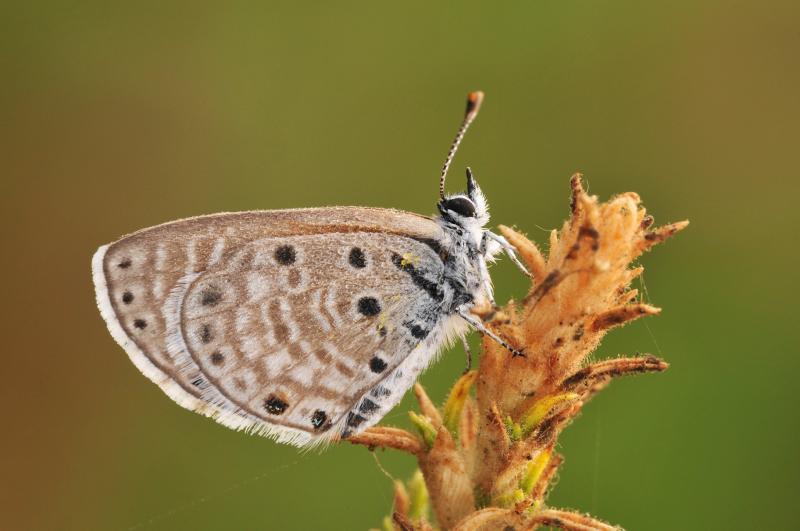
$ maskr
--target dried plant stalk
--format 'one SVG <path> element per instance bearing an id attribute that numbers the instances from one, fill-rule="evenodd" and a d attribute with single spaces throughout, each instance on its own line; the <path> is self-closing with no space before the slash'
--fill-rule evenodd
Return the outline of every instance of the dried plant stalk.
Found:
<path id="1" fill-rule="evenodd" d="M 376 427 L 350 439 L 352 443 L 403 450 L 416 456 L 426 488 L 420 489 L 418 475 L 408 488 L 429 497 L 439 528 L 466 531 L 501 529 L 532 529 L 543 525 L 575 530 L 605 530 L 618 528 L 580 513 L 548 508 L 545 503 L 548 487 L 563 458 L 552 451 L 559 434 L 589 399 L 618 375 L 665 371 L 667 363 L 653 356 L 623 357 L 585 365 L 585 361 L 608 331 L 636 319 L 659 313 L 660 309 L 637 301 L 638 292 L 629 285 L 644 269 L 629 266 L 641 254 L 687 226 L 685 221 L 650 230 L 654 218 L 647 215 L 636 193 L 621 194 L 604 203 L 584 192 L 579 174 L 572 177 L 571 215 L 559 231 L 551 231 L 549 253 L 545 257 L 536 245 L 514 229 L 500 226 L 501 233 L 513 244 L 535 279 L 520 306 L 512 302 L 484 317 L 486 324 L 525 354 L 516 357 L 489 338 L 483 338 L 480 368 L 460 377 L 440 413 L 419 384 L 414 387 L 421 413 L 409 413 L 420 435 L 396 428 Z M 394 514 L 384 521 L 384 528 L 407 530 L 434 529 L 430 515 L 412 509 L 402 484 L 396 487 Z M 475 398 L 468 392 L 475 385 Z"/>

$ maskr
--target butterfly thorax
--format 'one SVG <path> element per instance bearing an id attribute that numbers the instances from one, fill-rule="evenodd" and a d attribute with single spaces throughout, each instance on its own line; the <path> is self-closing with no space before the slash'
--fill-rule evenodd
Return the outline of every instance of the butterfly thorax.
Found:
<path id="1" fill-rule="evenodd" d="M 452 297 L 444 314 L 454 314 L 461 310 L 483 305 L 489 303 L 493 300 L 485 258 L 481 252 L 481 241 L 476 237 L 475 233 L 462 226 L 453 223 L 445 219 L 439 218 L 445 238 L 446 259 L 444 261 L 444 282 L 452 291 Z"/>

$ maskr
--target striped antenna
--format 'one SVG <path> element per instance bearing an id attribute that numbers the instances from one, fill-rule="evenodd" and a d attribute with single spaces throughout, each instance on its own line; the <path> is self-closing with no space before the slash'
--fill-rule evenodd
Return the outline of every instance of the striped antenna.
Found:
<path id="1" fill-rule="evenodd" d="M 444 199 L 445 195 L 445 183 L 446 175 L 459 146 L 467 130 L 477 115 L 485 95 L 480 91 L 476 91 L 468 94 L 465 116 L 453 142 L 447 156 L 442 168 L 440 178 L 439 189 L 440 199 Z"/>

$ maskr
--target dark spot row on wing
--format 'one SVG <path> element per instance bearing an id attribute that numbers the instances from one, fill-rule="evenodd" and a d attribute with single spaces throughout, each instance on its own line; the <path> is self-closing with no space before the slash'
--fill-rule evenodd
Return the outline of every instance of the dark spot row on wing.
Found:
<path id="1" fill-rule="evenodd" d="M 274 394 L 270 394 L 264 401 L 264 407 L 267 412 L 272 415 L 281 415 L 288 409 L 289 405 L 287 401 Z M 314 430 L 320 432 L 328 430 L 331 426 L 331 423 L 328 419 L 327 413 L 322 410 L 316 410 L 309 420 Z"/>
<path id="2" fill-rule="evenodd" d="M 396 267 L 409 274 L 414 282 L 434 299 L 440 301 L 443 297 L 443 293 L 435 283 L 427 279 L 411 264 L 404 264 L 401 256 L 395 253 L 392 256 L 392 261 Z M 223 292 L 218 286 L 210 285 L 200 292 L 200 304 L 209 307 L 216 307 L 223 300 Z M 363 297 L 358 301 L 357 310 L 363 315 L 369 317 L 377 315 L 381 312 L 381 305 L 375 297 Z M 274 258 L 280 265 L 292 265 L 296 260 L 296 249 L 290 245 L 281 245 L 274 251 Z M 358 247 L 352 247 L 348 255 L 348 261 L 351 266 L 357 269 L 365 268 L 367 264 L 367 257 L 362 249 Z M 129 305 L 136 299 L 132 291 L 125 289 L 122 293 L 120 299 L 125 305 Z M 118 262 L 117 267 L 124 269 L 129 268 L 132 264 L 132 260 L 126 256 Z M 201 335 L 201 341 L 206 344 L 212 339 L 209 329 L 205 328 Z M 142 330 L 148 325 L 144 319 L 136 319 L 133 324 L 135 328 Z M 435 240 L 427 240 L 423 241 L 439 253 L 441 249 Z M 290 279 L 290 285 L 299 283 L 299 278 Z M 379 328 L 379 332 L 383 337 L 387 331 L 383 328 Z M 416 333 L 412 329 L 412 334 Z"/>

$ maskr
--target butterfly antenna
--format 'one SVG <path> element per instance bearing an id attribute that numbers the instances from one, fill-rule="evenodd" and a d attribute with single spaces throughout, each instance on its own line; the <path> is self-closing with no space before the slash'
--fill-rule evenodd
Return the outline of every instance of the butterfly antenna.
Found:
<path id="1" fill-rule="evenodd" d="M 467 130 L 477 115 L 484 97 L 484 93 L 480 91 L 475 91 L 468 94 L 466 110 L 465 116 L 452 144 L 442 168 L 440 178 L 439 189 L 440 199 L 444 199 L 445 195 L 445 183 L 446 175 L 459 146 Z"/>

